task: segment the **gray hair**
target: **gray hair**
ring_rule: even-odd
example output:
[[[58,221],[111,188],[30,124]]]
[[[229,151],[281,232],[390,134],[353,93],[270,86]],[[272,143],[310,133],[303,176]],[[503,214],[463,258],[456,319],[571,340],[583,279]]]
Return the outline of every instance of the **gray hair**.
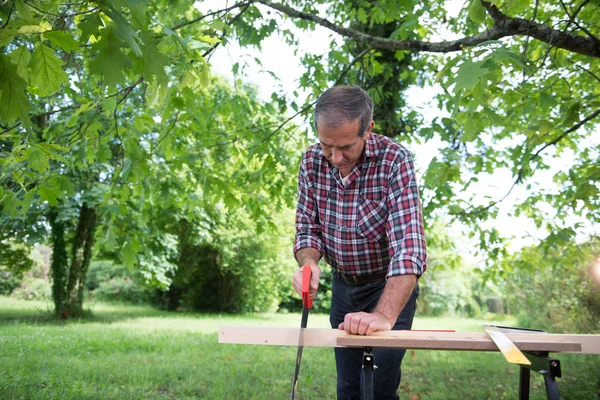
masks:
[[[328,89],[320,95],[317,101],[314,112],[315,126],[318,130],[319,123],[334,128],[349,122],[360,121],[358,135],[362,138],[365,134],[373,118],[373,110],[374,104],[368,93],[356,85],[350,86],[335,86]]]

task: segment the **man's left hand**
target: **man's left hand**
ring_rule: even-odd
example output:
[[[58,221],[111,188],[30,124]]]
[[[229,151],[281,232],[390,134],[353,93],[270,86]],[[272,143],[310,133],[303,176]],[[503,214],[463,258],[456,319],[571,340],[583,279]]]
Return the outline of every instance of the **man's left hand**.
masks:
[[[344,320],[338,327],[338,329],[343,330],[350,334],[370,335],[374,332],[391,330],[392,327],[388,319],[382,314],[377,311],[373,313],[359,312],[346,314]]]

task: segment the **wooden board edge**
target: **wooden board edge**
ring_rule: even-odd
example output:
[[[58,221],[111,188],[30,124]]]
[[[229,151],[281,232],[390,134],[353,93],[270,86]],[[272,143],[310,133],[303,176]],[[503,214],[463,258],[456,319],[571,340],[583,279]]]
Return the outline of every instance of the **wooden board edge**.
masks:
[[[299,328],[244,327],[243,326],[231,327],[219,327],[218,334],[218,342],[224,344],[247,344],[293,346],[298,346]],[[442,339],[446,341],[462,340],[466,343],[459,351],[496,351],[497,349],[486,333],[470,332],[444,332],[389,331],[385,332],[377,332],[368,338],[392,338],[401,337],[414,340],[425,338],[430,339]],[[521,343],[541,341],[545,342],[568,343],[564,350],[555,350],[551,352],[589,354],[600,354],[600,334],[516,334],[510,333],[506,335],[515,343]],[[314,328],[306,328],[304,334],[304,345],[310,347],[347,347],[343,344],[346,337],[364,338],[365,336],[349,335],[342,331],[336,329]],[[528,347],[529,351],[542,351],[538,350]],[[467,349],[469,344],[476,349]],[[568,347],[574,344],[581,347]],[[473,344],[480,341],[485,344]],[[424,346],[418,349],[429,349]]]

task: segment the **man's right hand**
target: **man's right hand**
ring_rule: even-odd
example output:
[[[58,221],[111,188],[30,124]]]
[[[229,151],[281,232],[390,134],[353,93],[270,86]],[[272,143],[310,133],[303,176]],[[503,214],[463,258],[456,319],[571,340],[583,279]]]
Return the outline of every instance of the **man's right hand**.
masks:
[[[312,274],[311,275],[311,280],[309,288],[309,297],[314,300],[318,289],[319,281],[321,274],[321,269],[317,265],[305,264],[310,265]],[[293,275],[292,279],[292,283],[294,288],[299,295],[301,295],[302,291],[303,268],[299,268]]]

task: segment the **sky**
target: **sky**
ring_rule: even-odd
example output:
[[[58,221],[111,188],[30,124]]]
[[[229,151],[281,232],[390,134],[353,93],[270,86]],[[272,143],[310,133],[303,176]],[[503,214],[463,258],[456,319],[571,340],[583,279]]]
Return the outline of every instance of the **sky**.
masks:
[[[293,48],[289,47],[281,37],[274,35],[265,40],[261,50],[249,48],[241,48],[234,42],[217,49],[210,59],[212,73],[216,73],[225,77],[233,83],[234,77],[232,70],[234,62],[244,66],[244,81],[254,83],[265,100],[270,100],[271,92],[282,89],[293,100],[292,92],[299,91],[300,99],[295,99],[300,105],[307,95],[299,90],[297,82],[304,71],[300,62],[301,56],[306,53],[319,54],[326,53],[332,38],[341,38],[335,33],[317,25],[313,32],[301,32],[288,21],[280,19],[279,24],[296,32],[299,51],[294,55]],[[505,237],[514,237],[509,246],[510,250],[515,251],[524,246],[533,244],[544,238],[548,233],[544,230],[537,229],[531,220],[525,217],[515,217],[508,214],[515,203],[528,197],[527,191],[522,186],[516,186],[509,197],[499,204],[499,216],[496,220],[487,222],[486,227],[496,227]],[[420,112],[427,124],[435,117],[447,116],[446,112],[438,109],[432,102],[435,96],[443,89],[438,85],[425,87],[412,86],[406,93],[406,99],[409,107]],[[513,184],[514,178],[509,170],[497,170],[491,175],[483,176],[478,185],[471,188],[473,192],[478,194],[481,204],[488,204],[485,195],[497,200],[505,195]],[[434,139],[422,145],[411,144],[409,149],[414,154],[418,178],[422,177],[432,159],[439,153],[440,141]],[[537,172],[533,180],[545,188],[554,187],[551,177],[573,161],[572,155],[566,152],[561,158],[565,163],[554,163],[549,170]],[[465,227],[459,224],[453,224],[450,228],[459,240],[459,248],[472,249],[476,246],[465,237]],[[464,1],[460,0],[446,1],[446,8],[449,16],[456,16],[461,11]],[[201,11],[223,8],[224,0],[211,0],[196,4]],[[443,31],[431,40],[450,40],[457,37],[453,33]],[[466,249],[463,255],[469,262],[476,263],[482,261],[471,251]],[[586,220],[581,231],[581,238],[595,230]],[[261,59],[262,67],[254,61],[255,57]],[[267,73],[265,69],[272,71],[278,79]],[[306,122],[298,119],[295,124],[302,124]],[[268,9],[262,5],[265,14]],[[543,209],[539,212],[553,212]],[[595,233],[600,233],[596,226]]]

